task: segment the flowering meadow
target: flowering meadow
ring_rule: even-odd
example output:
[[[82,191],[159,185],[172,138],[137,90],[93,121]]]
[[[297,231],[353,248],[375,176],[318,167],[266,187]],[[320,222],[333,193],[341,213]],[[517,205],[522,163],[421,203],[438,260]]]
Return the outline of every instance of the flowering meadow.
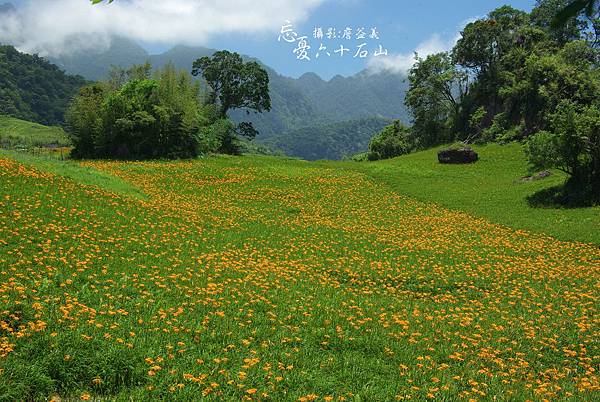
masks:
[[[263,157],[216,157],[194,161],[164,162],[82,162],[83,166],[118,178],[145,195],[137,196],[83,183],[0,156],[0,400],[266,400],[281,401],[498,400],[600,400],[600,249],[596,246],[564,241],[493,224],[481,218],[403,197],[382,183],[357,172],[298,161]]]

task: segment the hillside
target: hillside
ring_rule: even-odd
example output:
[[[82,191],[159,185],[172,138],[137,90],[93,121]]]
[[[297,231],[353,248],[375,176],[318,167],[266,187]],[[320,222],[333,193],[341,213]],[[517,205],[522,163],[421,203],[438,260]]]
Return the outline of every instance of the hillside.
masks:
[[[0,148],[38,147],[53,146],[66,146],[70,145],[70,140],[62,128],[58,127],[50,127],[18,119],[0,115]]]
[[[148,58],[147,52],[142,48],[131,41],[120,37],[113,37],[107,48],[87,49],[84,51],[67,53],[58,57],[49,57],[49,60],[68,73],[73,74],[80,75],[91,81],[97,81],[106,78],[112,65],[119,66],[127,68],[137,64],[143,64]]]
[[[19,52],[11,46],[0,46],[0,115],[6,115],[47,125],[60,125],[64,123],[64,112],[69,101],[79,88],[87,83],[81,76],[73,76],[66,74],[56,66],[37,56],[24,54]]]
[[[302,125],[298,128],[287,131],[282,135],[270,137],[266,141],[277,149],[281,149],[287,155],[293,155],[308,160],[317,160],[321,159],[338,160],[366,150],[372,137],[393,122],[389,119],[373,117],[340,122]]]
[[[483,146],[474,146],[481,160],[472,165],[442,165],[437,162],[437,151],[441,148],[436,148],[384,161],[364,163],[335,163],[336,166],[360,171],[377,181],[385,184],[398,193],[428,203],[433,203],[455,210],[460,210],[515,229],[522,229],[543,234],[567,241],[579,241],[600,245],[600,207],[586,208],[566,208],[552,204],[551,195],[566,179],[565,173],[554,170],[551,176],[542,180],[522,180],[529,175],[527,159],[521,144],[512,143],[507,145],[490,144]]]
[[[16,160],[2,153],[0,160],[0,233],[1,294],[0,393],[8,400],[64,399],[193,400],[201,394],[222,400],[269,398],[273,400],[395,400],[406,396],[413,400],[471,398],[478,394],[494,400],[510,394],[532,400],[543,398],[593,400],[595,380],[582,380],[581,372],[594,373],[593,360],[598,346],[597,305],[592,301],[600,276],[598,247],[562,241],[533,232],[511,229],[472,215],[398,194],[388,184],[340,163],[312,163],[272,157],[215,157],[196,161],[129,163],[104,161],[58,164],[53,171],[34,160]],[[406,167],[390,172],[420,184],[426,194],[444,193],[448,187],[429,179],[436,173],[411,171]],[[488,178],[484,168],[456,167],[455,175]],[[94,173],[104,178],[90,185]],[[482,188],[481,199],[492,189]],[[513,205],[503,205],[508,216]],[[389,167],[403,163],[396,159]]]

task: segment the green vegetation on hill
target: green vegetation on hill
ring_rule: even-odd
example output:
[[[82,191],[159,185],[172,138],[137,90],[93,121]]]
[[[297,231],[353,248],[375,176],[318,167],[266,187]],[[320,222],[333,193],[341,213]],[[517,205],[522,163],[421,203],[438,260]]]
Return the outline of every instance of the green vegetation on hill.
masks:
[[[245,122],[233,124],[227,115],[230,109],[243,107],[256,113],[269,110],[268,75],[257,62],[244,62],[236,52],[220,51],[209,57],[202,57],[193,63],[193,76],[202,76],[211,90],[202,97],[199,83],[185,70],[177,70],[171,63],[153,73],[149,62],[126,70],[118,69],[111,71],[109,80],[83,87],[71,103],[66,114],[68,129],[74,143],[72,156],[78,158],[99,158],[122,159],[195,158],[198,154],[215,153],[237,154],[241,152],[238,136],[253,139],[257,134],[251,123]]]
[[[282,135],[274,136],[266,142],[272,144],[275,148],[283,150],[286,155],[297,156],[307,160],[328,159],[332,160],[341,159],[366,150],[371,138],[385,127],[390,124],[390,120],[382,118],[366,118],[341,122],[306,125],[286,132]]]
[[[7,116],[0,115],[0,148],[28,148],[35,147],[56,146],[63,147],[71,144],[70,140],[64,131],[61,127],[49,127],[36,123],[25,121]]]
[[[445,52],[418,59],[409,73],[410,88],[405,97],[413,117],[412,140],[417,147],[424,148],[458,140],[467,142],[510,141],[514,140],[527,141],[529,161],[537,169],[549,167],[560,169],[570,176],[557,198],[567,205],[600,203],[600,40],[600,7],[594,6],[588,10],[588,18],[578,18],[578,10],[558,26],[553,23],[557,14],[570,3],[566,0],[538,0],[533,11],[529,13],[506,6],[495,9],[486,16],[468,24],[451,52]],[[571,6],[582,1],[570,2]]]
[[[171,65],[154,73],[154,78],[150,77],[151,66],[146,65],[133,68],[128,72],[125,82],[105,82],[93,84],[82,88],[72,102],[66,114],[69,131],[74,143],[73,156],[79,158],[144,159],[155,158],[187,158],[197,156],[199,151],[199,132],[205,118],[201,111],[199,87],[185,71],[178,71]]]
[[[21,53],[11,46],[0,46],[0,115],[6,115],[47,125],[60,125],[64,123],[64,113],[68,103],[80,87],[87,83],[81,76],[71,76],[66,74],[57,67],[36,55],[29,55]]]

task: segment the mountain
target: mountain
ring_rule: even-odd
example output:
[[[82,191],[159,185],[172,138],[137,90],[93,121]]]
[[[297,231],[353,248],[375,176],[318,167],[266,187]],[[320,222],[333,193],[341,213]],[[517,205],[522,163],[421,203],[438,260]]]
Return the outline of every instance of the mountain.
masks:
[[[380,127],[372,124],[361,125],[356,123],[376,117],[379,121],[399,119],[408,124],[409,117],[403,101],[408,86],[405,75],[390,73],[371,74],[365,71],[349,77],[336,76],[327,82],[314,73],[307,73],[297,79],[283,76],[261,62],[269,75],[272,111],[260,114],[248,113],[244,110],[234,110],[230,115],[234,121],[250,121],[260,133],[256,140],[266,143],[281,143],[281,137],[290,138],[291,133],[301,134],[302,139],[294,142],[294,146],[287,147],[292,156],[306,156],[310,154],[310,158],[321,158],[325,155],[341,155],[353,147],[332,147],[329,138],[342,138],[355,144],[361,144],[362,148],[355,151],[365,151],[364,133],[357,133],[356,138],[337,135],[345,130],[333,123],[346,123],[346,127]],[[51,61],[72,74],[79,74],[90,80],[97,80],[106,76],[112,65],[126,67],[148,61],[156,68],[161,67],[170,62],[180,69],[190,70],[193,62],[199,57],[212,55],[216,50],[204,47],[176,46],[162,54],[150,55],[141,46],[130,40],[122,38],[114,38],[110,46],[105,50],[94,52],[80,52],[65,56],[50,58]],[[299,143],[307,145],[307,129],[321,134],[324,127],[337,131],[321,143],[330,145],[321,152],[298,152]],[[260,61],[244,55],[246,60]],[[369,136],[375,135],[377,131],[368,132]]]
[[[397,74],[388,73],[370,74],[367,70],[349,77],[335,76],[329,81],[324,81],[316,73],[307,73],[301,76],[296,82],[303,92],[314,106],[329,119],[333,121],[341,121],[363,117],[377,116],[388,118],[395,118],[406,121],[408,117],[403,105],[404,95],[408,89],[408,85],[404,76]]]
[[[149,56],[145,49],[141,47],[134,42],[124,38],[113,37],[107,49],[90,50],[71,52],[61,56],[48,58],[52,63],[57,65],[68,73],[73,74],[80,75],[91,81],[97,81],[107,77],[109,71],[112,65],[127,68],[137,64],[143,64],[147,60]]]
[[[37,56],[20,53],[13,46],[0,46],[0,115],[5,115],[46,125],[62,125],[64,121],[64,113],[70,100],[79,88],[87,83],[85,79],[79,76],[68,75],[56,66]]]
[[[307,160],[317,160],[326,159],[335,160],[351,156],[367,149],[371,138],[393,121],[380,117],[371,117],[332,123],[311,125],[287,131],[281,135],[274,137],[268,143],[272,148],[282,150],[285,154],[300,157]]]

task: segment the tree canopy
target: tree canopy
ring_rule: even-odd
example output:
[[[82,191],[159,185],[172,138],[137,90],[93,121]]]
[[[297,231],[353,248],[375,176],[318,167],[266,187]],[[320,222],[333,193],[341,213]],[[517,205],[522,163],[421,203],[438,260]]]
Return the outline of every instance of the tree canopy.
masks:
[[[197,76],[201,74],[211,89],[210,102],[218,107],[220,117],[226,117],[229,110],[242,108],[249,109],[259,112],[270,110],[271,106],[269,91],[269,78],[267,72],[255,61],[244,62],[239,54],[224,50],[216,52],[210,57],[202,57],[193,63],[192,75]]]
[[[39,56],[21,53],[11,46],[0,46],[0,114],[8,115],[13,117],[31,121],[46,125],[64,125],[64,112],[70,100],[79,88],[88,83],[80,76],[72,76],[65,73]]]
[[[565,170],[580,187],[595,188],[596,199],[600,202],[600,186],[593,184],[599,181],[600,171],[596,168],[600,146],[597,140],[595,117],[600,104],[600,80],[598,40],[594,26],[598,23],[588,16],[572,15],[563,25],[555,26],[552,22],[557,12],[570,3],[565,0],[539,0],[530,15],[507,5],[494,10],[485,17],[466,25],[452,52],[431,55],[423,59],[418,58],[409,75],[410,86],[405,102],[412,112],[413,124],[411,135],[417,147],[425,147],[457,140],[470,141],[501,141],[520,140],[530,143],[532,169],[550,165]],[[587,131],[582,123],[575,128],[558,124],[561,119],[591,123]]]
[[[74,99],[67,112],[67,124],[75,146],[73,153],[74,157],[91,158],[145,159],[152,158],[180,158],[193,157],[198,154],[200,142],[199,133],[202,123],[200,109],[200,98],[199,85],[193,81],[186,71],[177,71],[171,64],[151,76],[148,66],[135,67],[124,74],[129,77],[125,82],[116,84],[110,81],[85,86]]]

